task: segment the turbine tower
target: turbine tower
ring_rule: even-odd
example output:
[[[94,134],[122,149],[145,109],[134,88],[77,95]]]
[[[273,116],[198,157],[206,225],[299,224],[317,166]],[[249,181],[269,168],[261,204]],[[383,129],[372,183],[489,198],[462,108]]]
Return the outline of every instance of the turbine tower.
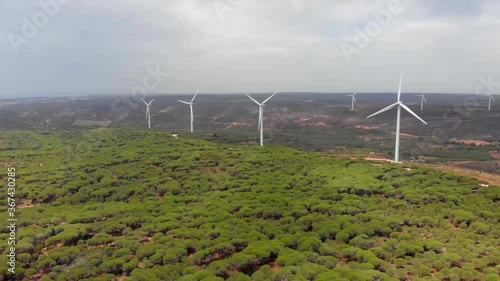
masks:
[[[190,120],[191,124],[190,131],[193,132],[194,117],[193,112],[193,107],[194,103],[193,102],[199,92],[199,90],[198,90],[190,102],[182,101],[183,100],[179,100],[177,101],[186,104],[190,106]]]
[[[425,98],[425,93],[416,96],[421,97],[421,111],[423,111],[424,107],[424,103],[428,103],[427,102]]]
[[[261,103],[257,102],[254,98],[253,99],[250,95],[246,94],[248,97],[258,105],[259,105],[259,113],[258,128],[260,131],[260,146],[264,146],[263,139],[264,126],[263,121],[263,107],[264,107],[266,102],[270,100],[276,93],[276,92],[271,95],[271,96]]]
[[[491,111],[491,102],[493,101],[494,104],[496,104],[496,101],[494,99],[492,94],[489,95],[488,107],[488,111]]]
[[[399,164],[400,156],[399,158],[400,138],[400,130],[401,112],[401,108],[405,109],[407,111],[413,115],[415,117],[422,122],[427,125],[428,124],[417,115],[409,108],[401,102],[401,90],[403,74],[403,71],[401,71],[400,81],[399,85],[397,102],[371,115],[366,118],[370,118],[374,116],[389,110],[395,107],[397,107],[397,122],[396,135],[395,154],[395,158],[394,162]]]
[[[148,121],[148,128],[151,128],[151,116],[150,112],[151,112],[150,110],[151,104],[154,100],[154,99],[152,100],[148,103],[142,99],[142,96],[141,99],[145,104],[147,106],[145,119],[149,120]]]
[[[351,97],[352,97],[352,103],[351,110],[355,110],[356,101],[355,97],[356,93],[355,93],[351,95],[345,95]]]

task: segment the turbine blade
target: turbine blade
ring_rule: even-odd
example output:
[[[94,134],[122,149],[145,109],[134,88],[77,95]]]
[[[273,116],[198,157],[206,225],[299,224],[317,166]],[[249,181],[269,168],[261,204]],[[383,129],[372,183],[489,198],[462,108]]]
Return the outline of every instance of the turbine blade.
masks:
[[[409,108],[405,105],[401,103],[399,103],[400,106],[404,108],[404,109],[410,113],[415,117],[422,122],[427,125],[427,123],[416,114]]]
[[[178,102],[183,103],[188,105],[192,104],[190,103],[185,101],[179,100],[177,100]]]
[[[494,98],[493,99],[493,95],[490,95],[490,97],[494,104],[495,103],[496,105],[496,102]]]
[[[375,113],[370,115],[371,116],[369,116],[365,118],[370,118],[374,116],[387,111],[393,108],[399,104],[400,103],[395,103]]]
[[[274,93],[263,102],[261,103],[264,104],[273,97],[276,93],[275,91]]]
[[[155,100],[153,99],[147,104],[149,105]]]
[[[355,97],[353,95],[353,100],[355,104],[357,103]]]
[[[195,99],[199,92],[199,89],[193,97],[191,101],[192,104],[194,100]]]
[[[353,93],[353,97],[354,96],[358,93],[354,92],[356,93]]]
[[[403,75],[403,71],[401,70],[400,80],[398,92],[398,102],[400,102],[401,98],[401,91],[402,83]]]
[[[148,105],[144,100],[141,96],[141,100],[147,105]]]
[[[255,99],[250,96],[251,95],[246,94],[250,99],[260,106],[261,104],[255,100]]]
[[[427,103],[426,98],[425,100],[425,96],[422,96],[423,101],[426,103]]]

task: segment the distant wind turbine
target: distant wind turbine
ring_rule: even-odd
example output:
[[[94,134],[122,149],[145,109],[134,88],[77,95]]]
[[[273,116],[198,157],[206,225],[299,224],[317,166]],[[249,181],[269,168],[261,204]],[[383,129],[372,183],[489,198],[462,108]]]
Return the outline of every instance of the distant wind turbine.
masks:
[[[270,100],[276,93],[276,92],[271,95],[271,96],[261,103],[257,102],[254,98],[253,99],[250,95],[246,94],[248,97],[258,105],[259,105],[259,113],[258,128],[260,131],[260,146],[264,146],[263,139],[264,126],[263,125],[263,107],[264,107],[266,102]]]
[[[191,124],[190,131],[193,132],[194,117],[193,112],[193,107],[194,103],[193,102],[199,92],[199,90],[198,90],[190,102],[182,101],[183,100],[179,100],[177,101],[186,104],[190,106],[190,120]]]
[[[496,104],[496,101],[494,99],[492,94],[489,95],[488,107],[488,111],[491,111],[491,102],[493,101],[494,104]]]
[[[150,110],[151,104],[154,100],[154,99],[152,100],[148,103],[142,99],[142,96],[141,99],[145,104],[147,106],[145,119],[149,120],[148,121],[148,128],[151,128],[151,115]]]
[[[352,105],[351,110],[355,110],[356,101],[355,97],[356,93],[355,93],[351,95],[345,95],[351,97],[352,97]]]
[[[399,158],[400,138],[400,130],[401,112],[401,108],[405,109],[407,111],[413,115],[415,117],[422,122],[427,125],[428,124],[417,115],[409,108],[401,102],[401,91],[403,75],[403,71],[401,71],[400,81],[399,85],[397,102],[371,115],[366,118],[370,118],[374,116],[389,110],[395,107],[397,107],[397,124],[396,133],[395,156],[395,163],[399,163],[400,157]]]
[[[423,111],[424,107],[424,103],[428,103],[427,102],[425,98],[425,93],[416,96],[421,97],[421,111]]]

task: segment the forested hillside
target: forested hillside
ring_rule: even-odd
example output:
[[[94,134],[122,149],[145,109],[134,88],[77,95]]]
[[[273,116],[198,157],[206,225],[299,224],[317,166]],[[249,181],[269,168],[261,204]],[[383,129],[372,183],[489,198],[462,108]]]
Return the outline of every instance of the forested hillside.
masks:
[[[0,133],[1,178],[3,183],[0,196],[7,198],[7,167],[16,167],[17,262],[15,278],[21,280],[171,280],[175,281],[318,280],[498,280],[500,255],[499,246],[500,186],[483,186],[475,179],[407,165],[381,164],[359,160],[338,159],[328,154],[305,152],[278,146],[230,146],[182,136],[177,139],[165,132],[128,129],[43,132],[7,131]],[[7,280],[7,247],[0,257],[0,271]],[[1,227],[0,240],[6,246],[10,230]],[[8,219],[5,207],[1,209],[2,220]]]

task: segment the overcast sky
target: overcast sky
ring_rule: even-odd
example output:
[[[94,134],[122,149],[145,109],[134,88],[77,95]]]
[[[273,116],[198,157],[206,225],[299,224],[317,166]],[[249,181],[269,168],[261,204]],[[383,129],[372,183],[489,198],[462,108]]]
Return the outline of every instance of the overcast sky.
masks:
[[[400,69],[405,70],[403,92],[473,93],[479,84],[478,77],[492,75],[494,81],[500,81],[500,1],[495,0],[326,0],[100,0],[0,0],[0,97],[105,94],[127,94],[143,89],[148,93],[191,93],[197,91],[215,93],[292,91],[323,92],[396,92]],[[149,72],[162,72],[156,79]],[[50,3],[44,9],[39,3]],[[366,39],[354,42],[355,37]]]

